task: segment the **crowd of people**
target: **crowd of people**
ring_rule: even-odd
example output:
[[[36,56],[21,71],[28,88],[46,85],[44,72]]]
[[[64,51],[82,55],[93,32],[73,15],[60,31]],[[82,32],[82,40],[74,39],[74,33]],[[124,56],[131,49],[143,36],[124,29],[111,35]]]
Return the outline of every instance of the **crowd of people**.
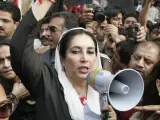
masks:
[[[74,6],[70,6],[66,5],[64,0],[41,0],[35,0],[31,7],[25,15],[21,17],[21,12],[19,8],[11,2],[13,1],[1,1],[0,4],[0,120],[87,120],[160,120],[160,32],[160,0],[134,0],[135,7],[133,12],[124,11],[120,6],[114,5],[105,0],[93,0],[93,4],[86,4]],[[144,93],[142,98],[136,107],[128,111],[118,111],[111,105],[107,105],[102,109],[100,104],[100,94],[87,83],[86,78],[88,74],[97,68],[104,69],[115,75],[119,71],[128,68],[136,70],[142,77],[144,81]]]

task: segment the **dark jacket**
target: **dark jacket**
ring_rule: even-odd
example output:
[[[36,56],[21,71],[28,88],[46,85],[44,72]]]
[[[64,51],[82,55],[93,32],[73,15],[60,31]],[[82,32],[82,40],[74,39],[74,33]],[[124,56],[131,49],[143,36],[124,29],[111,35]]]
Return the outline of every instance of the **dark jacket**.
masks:
[[[59,82],[57,73],[54,68],[54,67],[47,63],[44,63],[36,53],[33,47],[33,43],[34,41],[28,38],[30,33],[37,23],[36,19],[33,15],[32,10],[29,10],[28,12],[23,18],[13,36],[11,40],[11,46],[10,50],[11,54],[11,61],[12,67],[13,69],[20,78],[22,82],[30,92],[32,95],[36,96],[37,112],[37,119],[40,120],[71,120],[67,104],[65,101],[64,97],[63,88]]]

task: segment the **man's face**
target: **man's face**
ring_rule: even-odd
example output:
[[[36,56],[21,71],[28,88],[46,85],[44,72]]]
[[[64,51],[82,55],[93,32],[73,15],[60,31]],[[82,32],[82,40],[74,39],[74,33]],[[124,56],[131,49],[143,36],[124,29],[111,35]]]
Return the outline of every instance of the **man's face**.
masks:
[[[124,27],[125,29],[129,27],[134,26],[135,22],[136,24],[137,22],[136,18],[132,17],[127,17],[124,22]]]
[[[152,47],[142,46],[138,46],[134,53],[132,54],[131,59],[129,64],[129,68],[131,68],[137,70],[142,76],[144,78],[149,75],[152,70],[154,67],[154,66],[158,61],[158,55],[159,51],[156,51],[158,50]]]
[[[49,43],[47,36],[46,38],[48,29],[48,24],[46,23],[44,24],[42,24],[40,31],[40,39],[43,45],[45,46],[50,45],[50,41]]]
[[[0,76],[1,76],[6,79],[11,79],[11,80],[15,78],[16,76],[16,75],[11,66],[10,57],[10,49],[8,45],[1,45],[0,48]]]
[[[15,23],[12,18],[12,17],[11,13],[5,11],[1,11],[0,9],[0,38],[11,38],[18,24],[18,22]]]
[[[51,44],[51,48],[54,48],[52,49],[56,48],[57,45],[61,35],[62,35],[63,31],[63,28],[65,20],[64,19],[60,17],[55,17],[57,18],[53,18],[50,22],[48,26],[47,37]]]

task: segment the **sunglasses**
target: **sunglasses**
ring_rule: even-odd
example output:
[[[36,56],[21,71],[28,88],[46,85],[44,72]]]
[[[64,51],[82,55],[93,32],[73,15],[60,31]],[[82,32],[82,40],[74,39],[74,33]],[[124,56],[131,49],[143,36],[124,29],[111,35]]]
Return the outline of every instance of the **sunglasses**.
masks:
[[[17,107],[19,103],[20,102],[16,99],[18,98],[15,98],[15,96],[11,94],[12,95],[7,96],[7,98],[8,100],[3,102],[2,104],[1,102],[0,109],[0,120],[2,118],[6,118],[10,116],[15,110]]]
[[[53,26],[48,26],[48,30],[52,31],[51,32],[61,31],[63,30],[59,30],[57,27]]]

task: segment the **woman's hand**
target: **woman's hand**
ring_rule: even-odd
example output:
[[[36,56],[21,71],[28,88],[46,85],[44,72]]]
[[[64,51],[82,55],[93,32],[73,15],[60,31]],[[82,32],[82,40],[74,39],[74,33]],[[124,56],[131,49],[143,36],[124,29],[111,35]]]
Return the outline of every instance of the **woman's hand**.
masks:
[[[108,118],[105,119],[108,120],[117,120],[117,116],[114,110],[111,105],[108,105],[107,108],[104,108],[103,111],[107,111],[109,112],[107,113],[102,112],[104,113],[101,115],[103,119],[104,120],[104,116],[105,118],[104,114],[108,114]]]

